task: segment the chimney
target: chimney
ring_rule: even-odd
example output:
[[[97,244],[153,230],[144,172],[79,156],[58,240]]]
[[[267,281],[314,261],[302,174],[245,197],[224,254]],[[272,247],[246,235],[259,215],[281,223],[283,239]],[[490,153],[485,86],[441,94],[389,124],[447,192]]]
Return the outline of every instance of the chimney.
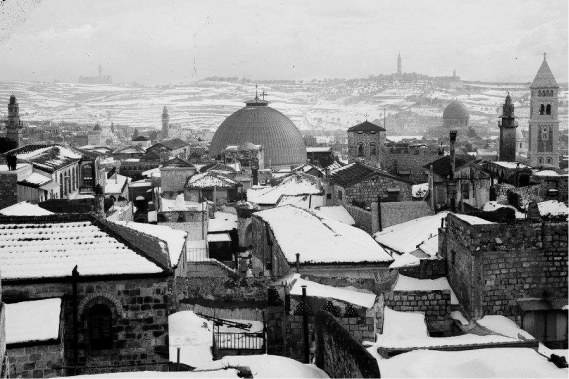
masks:
[[[450,133],[450,149],[451,169],[451,179],[454,179],[456,161],[455,163],[455,144],[457,135],[457,131],[455,130],[451,130]]]
[[[100,184],[95,185],[95,201],[94,208],[96,217],[105,219],[104,202],[104,195],[103,190]]]

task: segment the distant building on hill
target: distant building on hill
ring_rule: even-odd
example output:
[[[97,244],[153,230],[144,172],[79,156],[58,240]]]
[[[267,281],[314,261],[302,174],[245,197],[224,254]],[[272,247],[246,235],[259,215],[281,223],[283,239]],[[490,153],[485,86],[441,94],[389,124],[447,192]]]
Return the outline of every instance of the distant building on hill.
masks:
[[[98,76],[93,77],[81,76],[79,77],[78,82],[81,84],[112,84],[112,79],[110,75],[103,75],[102,72],[102,67],[103,66],[99,65],[98,70]]]

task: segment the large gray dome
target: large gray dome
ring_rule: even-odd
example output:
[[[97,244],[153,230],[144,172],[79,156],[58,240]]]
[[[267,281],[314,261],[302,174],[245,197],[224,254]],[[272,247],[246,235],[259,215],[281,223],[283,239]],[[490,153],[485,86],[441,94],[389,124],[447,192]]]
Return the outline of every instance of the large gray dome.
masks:
[[[213,137],[209,150],[210,157],[220,154],[228,145],[241,145],[247,142],[262,145],[264,152],[264,161],[265,167],[278,166],[285,166],[301,164],[306,162],[306,149],[301,134],[293,122],[279,111],[267,106],[268,102],[257,99],[247,102],[247,106],[230,115],[219,127]]]

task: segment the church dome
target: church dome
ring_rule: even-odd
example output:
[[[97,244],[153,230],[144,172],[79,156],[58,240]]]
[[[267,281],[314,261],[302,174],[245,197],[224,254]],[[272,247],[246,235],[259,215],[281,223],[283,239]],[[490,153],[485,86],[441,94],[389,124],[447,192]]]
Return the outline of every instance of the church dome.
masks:
[[[460,102],[456,101],[453,101],[446,107],[443,113],[443,126],[456,127],[467,126],[469,119],[469,112],[466,106]]]
[[[241,145],[247,142],[263,146],[265,167],[298,165],[306,162],[306,149],[301,134],[293,122],[280,112],[268,106],[268,102],[255,98],[254,100],[246,102],[247,106],[235,112],[225,119],[214,134],[209,150],[210,156],[217,156],[229,145]]]

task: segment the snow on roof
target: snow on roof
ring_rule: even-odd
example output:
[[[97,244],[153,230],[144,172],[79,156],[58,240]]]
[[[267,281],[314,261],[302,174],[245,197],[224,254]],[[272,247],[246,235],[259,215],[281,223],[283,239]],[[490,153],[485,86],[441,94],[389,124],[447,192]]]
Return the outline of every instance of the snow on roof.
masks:
[[[277,204],[282,195],[289,195],[322,194],[322,189],[319,180],[313,176],[301,173],[292,173],[287,176],[277,185],[272,187],[256,188],[247,190],[247,197],[248,201],[258,204]]]
[[[541,171],[536,172],[532,175],[539,176],[560,176],[556,171],[550,170],[543,170]]]
[[[234,230],[232,229],[237,229],[238,226],[237,215],[229,213],[223,212],[215,212],[214,218],[209,219],[208,229],[208,233],[224,232]]]
[[[205,211],[207,208],[207,202],[200,203],[188,201],[183,200],[183,194],[181,194],[174,200],[162,198],[160,200],[161,207],[160,212],[176,211]]]
[[[537,204],[538,209],[541,216],[556,216],[565,215],[569,214],[568,207],[562,202],[555,200],[549,200],[547,201],[541,202]]]
[[[412,197],[424,197],[427,193],[429,188],[429,184],[427,183],[420,183],[422,184],[417,184],[412,186]]]
[[[114,221],[115,223],[155,237],[163,241],[167,244],[171,265],[176,267],[183,252],[185,242],[187,234],[187,232],[169,227],[164,225],[158,225],[143,223],[128,221]]]
[[[323,195],[282,195],[278,201],[277,206],[292,205],[298,206],[298,207],[314,209],[316,207],[323,206],[325,203],[325,199]]]
[[[26,201],[24,201],[7,207],[0,210],[0,215],[11,216],[35,216],[50,215],[54,213],[37,206],[39,205],[32,204]]]
[[[435,257],[438,253],[439,244],[438,243],[438,235],[437,235],[426,240],[418,246],[419,250],[420,250],[431,257]]]
[[[353,218],[341,204],[337,206],[324,206],[316,208],[314,211],[317,215],[334,219],[334,220],[342,222],[349,225],[355,225],[355,221]]]
[[[306,149],[307,153],[322,152],[332,152],[332,147],[306,147]]]
[[[3,279],[19,279],[57,277],[69,277],[76,264],[81,275],[131,274],[140,273],[159,273],[163,271],[160,267],[127,246],[89,220],[75,222],[64,222],[54,221],[49,223],[35,222],[10,223],[10,219],[0,223],[0,265]]]
[[[394,262],[388,268],[393,269],[405,267],[410,267],[419,266],[421,258],[417,257],[414,255],[410,253],[405,253],[395,258]]]
[[[61,298],[46,299],[9,304],[5,304],[5,318],[6,344],[55,340],[59,339],[61,304]]]
[[[207,241],[210,242],[231,242],[231,238],[229,234],[227,233],[218,233],[212,234],[208,233],[207,237]]]
[[[401,254],[406,253],[410,253],[416,250],[418,246],[426,240],[438,235],[438,229],[441,223],[441,219],[445,218],[450,212],[441,212],[433,215],[422,217],[389,227],[380,232],[375,233],[373,236],[380,244]]]
[[[313,211],[288,205],[254,213],[253,216],[261,219],[268,223],[285,257],[290,264],[296,261],[296,253],[300,253],[300,261],[304,263],[377,262],[389,262],[394,259],[364,231],[332,219],[318,217]]]
[[[461,312],[461,311],[456,310],[458,311],[453,311],[450,313],[450,317],[455,320],[460,322],[463,326],[469,325],[469,321],[465,318]]]
[[[23,181],[30,184],[37,186],[39,186],[51,181],[52,179],[38,173],[32,173],[30,176],[26,177]]]
[[[115,174],[114,178],[107,179],[104,189],[104,193],[107,194],[121,194],[125,185],[131,181],[131,178],[119,174]]]
[[[196,174],[189,178],[187,182],[186,187],[195,188],[211,188],[215,187],[222,188],[232,188],[236,186],[237,182],[225,176],[211,171],[209,171],[200,174]]]
[[[154,176],[159,177],[161,174],[160,167],[158,167],[145,171],[143,171],[141,175],[146,177],[150,177]]]
[[[414,291],[425,292],[437,290],[449,290],[451,294],[451,304],[458,304],[458,301],[454,292],[451,288],[449,283],[446,277],[442,277],[434,280],[428,279],[418,279],[406,276],[399,274],[396,282],[394,288],[393,286],[393,291],[399,291],[403,292],[408,291]]]
[[[211,362],[213,360],[211,352],[212,338],[212,331],[213,329],[212,322],[197,315],[192,311],[184,311],[171,314],[168,318],[170,355],[170,360],[175,362],[177,358],[177,348],[181,347],[180,358],[180,362],[194,367]]]
[[[490,348],[475,350],[453,351],[417,350],[398,355],[387,359],[378,359],[378,364],[382,377],[391,378],[399,377],[404,378],[552,378],[556,377],[567,378],[567,369],[559,369],[545,358],[541,356],[534,350],[530,348]]]
[[[515,211],[515,215],[517,219],[525,219],[526,217],[525,213],[520,212],[514,207],[510,205],[499,204],[497,201],[490,201],[486,203],[485,203],[483,207],[482,208],[483,211],[493,211],[500,208],[509,208],[514,210]]]
[[[495,333],[503,335],[509,337],[519,339],[536,339],[531,335],[522,329],[513,321],[509,319],[504,316],[498,315],[487,315],[482,318],[476,321],[478,324],[490,330]]]
[[[189,379],[196,378],[213,378],[217,379],[226,378],[233,378],[238,379],[240,376],[240,372],[236,369],[226,368],[215,368],[210,371],[194,372],[196,371],[184,371],[176,372],[172,371],[168,372],[152,371],[115,372],[111,373],[90,374],[74,376],[74,379],[92,379],[107,378],[111,379],[120,378],[144,379],[171,378],[185,378]],[[172,362],[176,361],[176,355],[173,355]],[[151,368],[150,364],[148,367]]]
[[[492,162],[492,163],[505,168],[512,169],[521,168],[519,169],[528,168],[530,167],[526,165],[518,162],[497,161]]]
[[[471,225],[480,225],[497,224],[494,222],[488,221],[484,219],[474,216],[463,214],[455,214],[456,217],[470,224]]]
[[[47,146],[39,145],[30,145],[17,149],[14,152],[19,160],[24,160],[33,164],[34,166],[46,171],[51,172],[75,162],[79,161],[82,157],[81,154],[70,148],[60,145],[51,145]]]
[[[402,312],[393,310],[386,306],[384,309],[383,334],[378,335],[378,338],[406,339],[413,338],[425,338],[429,336],[424,312]]]
[[[219,360],[214,361],[206,365],[197,367],[192,373],[200,374],[209,372],[200,370],[222,369],[229,367],[243,366],[249,367],[255,378],[329,378],[325,371],[321,370],[313,364],[303,364],[293,359],[280,356],[263,354],[265,355],[226,356]]]
[[[346,302],[370,309],[375,303],[376,295],[372,293],[360,292],[332,286],[324,285],[297,277],[290,292],[291,295],[302,295],[302,287],[303,285],[307,286],[306,291],[308,297],[329,298]]]

